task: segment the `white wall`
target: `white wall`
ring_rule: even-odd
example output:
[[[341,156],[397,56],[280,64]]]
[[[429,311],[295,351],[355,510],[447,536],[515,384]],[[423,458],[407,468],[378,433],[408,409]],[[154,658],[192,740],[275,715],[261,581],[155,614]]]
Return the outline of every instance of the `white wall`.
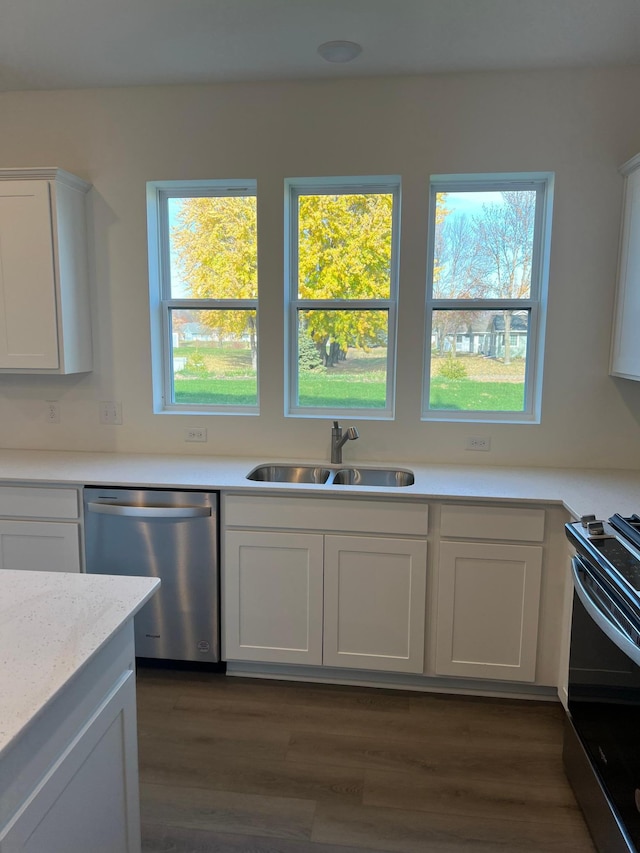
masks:
[[[331,416],[321,420],[287,419],[282,415],[283,179],[288,176],[371,174],[401,174],[403,185],[400,324],[396,421],[359,423],[360,441],[348,445],[344,458],[436,461],[478,464],[640,468],[640,384],[610,378],[607,374],[622,189],[617,167],[640,150],[640,114],[636,108],[640,67],[605,71],[454,75],[345,81],[13,93],[0,94],[0,167],[60,166],[90,181],[95,368],[92,374],[72,377],[0,376],[0,447],[257,455],[261,457],[327,458]],[[420,422],[420,395],[428,176],[433,172],[556,171],[548,327],[541,425],[470,425]],[[146,243],[145,181],[150,180],[257,177],[259,188],[262,412],[261,417],[152,415]],[[98,425],[99,400],[122,401],[124,422],[120,427]],[[58,426],[44,423],[44,400],[59,399],[63,418]],[[206,425],[209,444],[184,444],[185,426]],[[467,435],[490,435],[491,453],[464,451]]]

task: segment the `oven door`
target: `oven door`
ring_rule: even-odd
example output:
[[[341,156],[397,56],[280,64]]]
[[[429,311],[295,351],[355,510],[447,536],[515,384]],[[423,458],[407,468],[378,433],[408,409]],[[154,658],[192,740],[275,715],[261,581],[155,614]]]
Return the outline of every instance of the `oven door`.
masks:
[[[581,779],[574,780],[567,764],[567,772],[600,850],[640,850],[640,649],[638,645],[637,615],[620,597],[614,585],[607,583],[606,574],[578,554],[573,559],[574,598],[571,641],[568,696],[571,721],[615,818],[627,846],[611,841],[606,843],[602,840],[611,834],[611,828],[603,832],[601,825],[594,829],[590,810],[597,811],[591,796],[586,804],[580,797]]]

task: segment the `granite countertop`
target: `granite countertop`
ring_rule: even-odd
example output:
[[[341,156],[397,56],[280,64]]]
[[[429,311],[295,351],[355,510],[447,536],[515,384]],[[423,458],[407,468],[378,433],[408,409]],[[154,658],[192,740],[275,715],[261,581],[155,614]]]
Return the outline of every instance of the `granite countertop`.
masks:
[[[32,572],[3,570],[0,574],[0,758],[28,724],[36,718],[95,654],[150,597],[159,583],[157,578],[121,577],[53,572]]]
[[[245,476],[260,463],[289,462],[330,466],[323,460],[292,460],[269,458],[27,450],[0,450],[0,482],[176,488],[214,489],[263,493],[382,497],[396,499],[519,501],[564,505],[575,517],[590,513],[604,519],[616,511],[626,515],[640,511],[640,470],[529,468],[426,464],[406,462],[345,461],[344,466],[355,464],[362,467],[395,467],[413,470],[415,477],[414,485],[402,488],[303,484],[285,484],[248,481]]]

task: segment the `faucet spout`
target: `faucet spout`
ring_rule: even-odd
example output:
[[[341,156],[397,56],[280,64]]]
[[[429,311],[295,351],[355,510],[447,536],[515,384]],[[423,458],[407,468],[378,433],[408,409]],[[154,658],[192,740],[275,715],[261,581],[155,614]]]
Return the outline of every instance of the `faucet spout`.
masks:
[[[355,440],[359,438],[359,433],[355,427],[349,427],[344,434],[338,421],[333,421],[331,440],[331,464],[342,464],[342,446],[349,440]]]

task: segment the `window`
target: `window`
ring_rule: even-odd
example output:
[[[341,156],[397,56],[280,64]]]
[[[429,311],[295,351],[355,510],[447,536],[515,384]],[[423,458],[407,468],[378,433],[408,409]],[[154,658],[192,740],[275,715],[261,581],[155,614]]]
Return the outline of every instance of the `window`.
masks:
[[[287,272],[289,297],[288,346],[288,414],[311,416],[345,415],[372,418],[392,418],[394,409],[395,356],[400,182],[398,176],[331,179],[292,179],[287,182]]]
[[[154,410],[167,412],[258,413],[257,345],[258,339],[256,181],[208,181],[185,183],[169,182],[148,184],[150,295],[152,327],[152,352],[154,379]]]
[[[511,422],[540,420],[541,383],[550,238],[553,176],[547,172],[522,175],[434,176],[431,181],[430,234],[428,253],[427,320],[423,418],[431,420],[458,420]]]

